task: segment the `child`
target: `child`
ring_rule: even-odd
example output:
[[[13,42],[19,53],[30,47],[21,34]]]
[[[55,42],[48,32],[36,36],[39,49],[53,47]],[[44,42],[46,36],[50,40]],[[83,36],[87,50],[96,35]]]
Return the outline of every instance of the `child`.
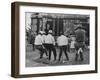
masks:
[[[75,35],[71,35],[71,40],[70,47],[70,51],[71,53],[75,52],[75,45],[76,41],[74,40],[76,40]]]

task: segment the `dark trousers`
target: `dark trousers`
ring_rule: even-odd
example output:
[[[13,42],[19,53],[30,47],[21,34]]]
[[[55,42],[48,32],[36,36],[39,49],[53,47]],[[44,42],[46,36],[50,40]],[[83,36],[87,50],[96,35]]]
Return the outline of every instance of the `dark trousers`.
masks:
[[[67,51],[70,52],[70,44],[68,44],[67,47]]]
[[[49,61],[51,58],[51,52],[53,52],[54,58],[55,61],[56,59],[56,54],[57,56],[56,51],[56,50],[53,44],[45,44],[45,48],[48,50],[49,54]]]
[[[60,46],[60,48],[59,59],[58,60],[60,61],[63,51],[64,52],[67,59],[68,61],[69,59],[69,58],[67,54],[67,46]]]
[[[36,45],[36,47],[40,52],[40,58],[44,58],[43,57],[44,52],[46,56],[48,56],[47,53],[46,49],[42,47],[44,46],[40,45]]]
[[[32,43],[33,50],[34,52],[35,48],[34,45],[35,47],[34,43]]]
[[[75,44],[76,54],[75,59],[77,62],[79,55],[80,57],[80,59],[83,60],[84,59],[83,54],[83,52],[79,52],[79,53],[78,55],[78,51],[80,47],[83,51],[85,45],[84,42],[78,42]]]

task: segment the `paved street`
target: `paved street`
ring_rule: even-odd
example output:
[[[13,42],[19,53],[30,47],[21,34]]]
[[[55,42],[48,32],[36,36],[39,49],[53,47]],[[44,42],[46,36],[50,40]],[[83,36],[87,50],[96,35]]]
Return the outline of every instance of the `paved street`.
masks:
[[[46,66],[51,66],[64,65],[76,65],[89,64],[89,50],[88,49],[84,51],[84,61],[79,61],[81,60],[76,61],[74,60],[75,58],[75,53],[68,53],[69,59],[69,61],[67,61],[65,55],[63,54],[60,62],[59,63],[56,59],[56,61],[52,61],[54,60],[53,54],[52,53],[51,59],[52,60],[48,61],[48,57],[44,54],[43,58],[41,59],[39,59],[39,52],[36,48],[33,52],[32,45],[31,44],[27,46],[26,49],[26,67],[33,67]],[[57,53],[57,58],[58,60],[59,51],[59,49],[56,49]]]

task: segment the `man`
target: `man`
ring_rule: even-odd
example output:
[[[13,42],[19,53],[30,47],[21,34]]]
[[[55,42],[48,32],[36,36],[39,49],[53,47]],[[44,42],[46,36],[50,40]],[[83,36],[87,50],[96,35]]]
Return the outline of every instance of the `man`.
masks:
[[[43,44],[42,42],[43,46],[43,47],[45,51],[46,56],[48,56],[47,49],[45,43],[46,34],[43,30],[42,33]]]
[[[34,43],[36,47],[40,52],[40,59],[43,58],[43,54],[46,53],[45,49],[44,49],[42,44],[43,44],[42,31],[40,31],[38,35],[37,35],[35,39],[35,43]]]
[[[70,49],[70,53],[75,53],[75,49],[76,39],[75,34],[72,34],[71,36]]]
[[[58,61],[60,61],[63,51],[64,52],[67,60],[69,60],[69,58],[67,54],[67,50],[68,42],[68,38],[66,36],[65,37],[63,33],[60,33],[60,35],[57,39],[58,47],[59,45],[60,51]]]
[[[49,30],[48,34],[45,39],[45,46],[46,48],[49,52],[49,60],[51,60],[51,52],[53,51],[54,56],[54,60],[56,60],[56,50],[54,46],[55,44],[55,40],[53,36],[52,35],[52,30]]]
[[[75,59],[77,62],[78,58],[79,54],[80,56],[81,61],[83,61],[84,60],[83,55],[83,49],[85,46],[85,40],[86,34],[85,36],[86,32],[84,28],[83,28],[81,24],[76,26],[78,27],[75,29],[76,38],[76,42],[75,46],[76,50],[76,55]]]

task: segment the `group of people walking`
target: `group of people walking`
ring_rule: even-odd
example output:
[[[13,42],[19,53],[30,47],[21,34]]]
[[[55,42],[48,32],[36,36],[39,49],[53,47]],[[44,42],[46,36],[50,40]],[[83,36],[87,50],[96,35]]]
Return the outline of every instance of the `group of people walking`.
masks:
[[[61,57],[64,51],[65,57],[66,55],[66,60],[69,60],[68,51],[69,44],[69,40],[68,36],[65,36],[62,31],[60,34],[60,37],[59,35],[56,41],[54,37],[52,34],[53,33],[52,30],[49,30],[47,35],[44,31],[40,31],[36,37],[35,38],[35,43],[34,41],[35,46],[40,52],[40,59],[43,58],[44,53],[48,58],[48,60],[51,60],[51,56],[53,52],[54,58],[54,60],[56,60],[60,61],[61,59]],[[85,45],[85,30],[81,28],[83,27],[80,26],[79,25],[75,31],[75,33],[76,34],[72,35],[70,46],[70,50],[75,53],[75,60],[77,61],[80,55],[81,62],[82,61],[84,60],[83,53],[83,49]],[[57,47],[58,45],[60,52],[59,50],[59,55],[58,52],[56,50],[55,46],[57,43]],[[58,58],[57,60],[57,56],[58,54]]]
[[[52,31],[51,29],[48,33],[48,35],[45,35],[45,32],[41,31],[39,32],[35,39],[35,43],[34,43],[36,47],[40,52],[40,58],[42,58],[44,53],[47,55],[45,56],[49,56],[49,61],[51,58],[51,54],[53,51],[55,61],[56,59],[56,55],[57,55],[55,47],[55,40],[53,36],[52,35]],[[48,52],[49,52],[49,53],[48,54]]]

